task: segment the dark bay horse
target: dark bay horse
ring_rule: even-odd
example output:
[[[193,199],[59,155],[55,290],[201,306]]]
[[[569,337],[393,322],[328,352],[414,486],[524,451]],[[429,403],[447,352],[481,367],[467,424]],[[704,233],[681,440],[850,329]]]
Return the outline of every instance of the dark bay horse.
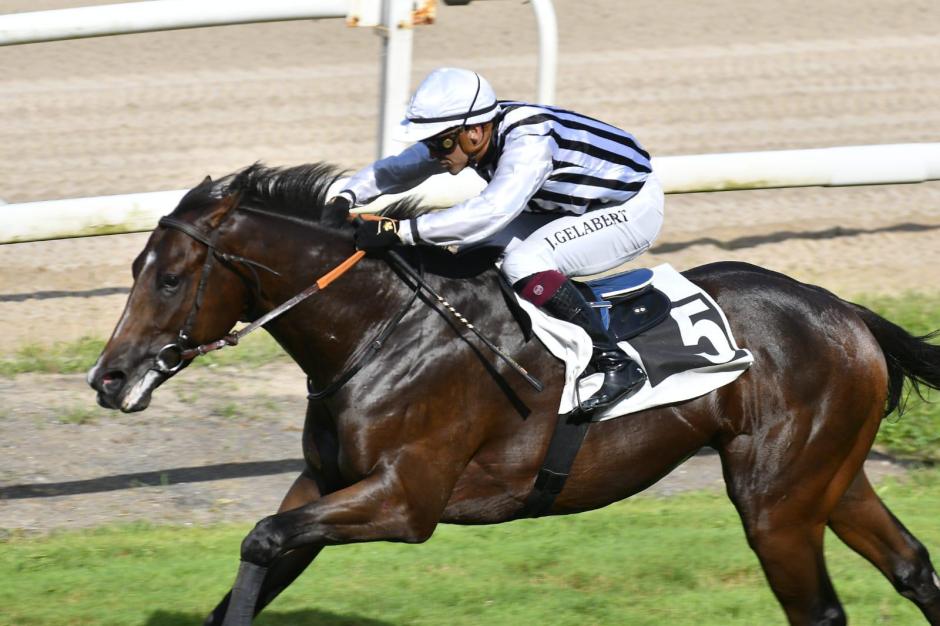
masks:
[[[309,403],[302,443],[306,466],[286,495],[277,513],[260,521],[241,544],[242,564],[234,587],[205,623],[245,625],[304,570],[324,546],[378,540],[412,542],[427,541],[439,522],[465,524],[498,523],[516,518],[531,489],[556,421],[564,367],[536,341],[526,341],[503,300],[494,268],[464,279],[427,274],[428,282],[547,386],[538,394],[424,295],[409,306],[415,287],[381,259],[366,258],[322,292],[264,326],[320,389],[337,379],[400,310],[405,315],[372,358],[333,395]],[[742,263],[715,263],[685,272],[723,307],[739,344],[754,353],[754,365],[733,383],[697,399],[590,425],[565,487],[550,513],[568,514],[602,507],[644,490],[704,446],[720,454],[728,492],[769,583],[791,624],[842,625],[847,620],[826,570],[822,546],[826,526],[879,569],[901,593],[919,607],[930,624],[940,625],[940,582],[924,547],[879,500],[862,469],[883,415],[899,407],[905,381],[940,389],[940,349],[868,310],[780,274]],[[215,183],[208,179],[185,195],[171,217],[184,227],[158,227],[133,265],[135,282],[120,322],[88,378],[103,406],[131,412],[146,409],[153,391],[174,374],[155,366],[155,356],[185,328],[189,345],[220,339],[238,320],[251,321],[293,296],[354,252],[349,224],[324,209],[325,192],[337,173],[325,164],[278,170],[257,165]]]

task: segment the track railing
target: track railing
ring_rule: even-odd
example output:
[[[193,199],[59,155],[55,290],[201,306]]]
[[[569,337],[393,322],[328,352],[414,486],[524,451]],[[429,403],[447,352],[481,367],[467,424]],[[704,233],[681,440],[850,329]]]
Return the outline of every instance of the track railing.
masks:
[[[838,186],[920,182],[940,179],[940,143],[838,147],[817,149],[653,157],[653,166],[668,193],[678,193],[806,186]],[[154,228],[160,216],[167,214],[175,207],[185,190],[27,203],[0,207],[0,243],[8,243],[143,231]],[[433,177],[407,194],[386,196],[366,207],[366,211],[376,210],[406,195],[415,196],[430,206],[448,206],[479,193],[485,183],[472,172],[466,170],[456,177],[444,174]],[[338,190],[344,181],[339,181],[333,191]]]
[[[390,138],[391,129],[400,120],[409,91],[412,25],[433,21],[436,0],[227,0],[224,4],[203,0],[154,0],[138,2],[25,13],[0,16],[0,46],[66,39],[255,22],[345,17],[350,26],[376,26],[385,39],[379,142],[380,157],[398,150]],[[658,157],[652,161],[668,193],[822,185],[827,186],[921,182],[940,179],[940,143],[925,143],[740,153]],[[6,243],[152,230],[159,218],[173,209],[185,190],[169,191],[4,205],[0,210],[0,244]],[[557,54],[557,25],[551,0],[531,0],[539,28],[540,62],[538,77],[538,101],[548,104],[554,101]],[[470,171],[454,178],[447,175],[434,177],[410,193],[431,206],[447,206],[478,193],[484,183]],[[377,209],[400,196],[387,196],[366,209]]]

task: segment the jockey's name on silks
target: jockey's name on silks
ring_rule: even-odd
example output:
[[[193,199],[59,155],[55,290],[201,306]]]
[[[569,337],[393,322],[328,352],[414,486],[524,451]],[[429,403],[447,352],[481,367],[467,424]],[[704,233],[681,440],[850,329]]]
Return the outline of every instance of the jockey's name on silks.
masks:
[[[597,216],[587,221],[564,228],[544,238],[553,250],[560,244],[582,237],[590,233],[596,232],[610,226],[620,223],[626,223],[629,221],[626,207],[613,212],[608,212]]]

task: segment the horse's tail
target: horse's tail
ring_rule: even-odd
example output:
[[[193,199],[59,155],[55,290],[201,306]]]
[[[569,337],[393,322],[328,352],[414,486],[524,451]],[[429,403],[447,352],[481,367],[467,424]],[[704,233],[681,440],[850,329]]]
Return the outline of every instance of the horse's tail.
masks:
[[[921,389],[921,385],[934,389],[940,389],[940,345],[933,345],[930,341],[940,337],[940,330],[921,336],[914,336],[901,327],[860,305],[850,303],[877,340],[885,356],[888,368],[888,397],[886,403],[885,416],[897,409],[903,414],[905,398],[903,392],[905,378],[911,381],[913,389],[919,397],[924,398]]]

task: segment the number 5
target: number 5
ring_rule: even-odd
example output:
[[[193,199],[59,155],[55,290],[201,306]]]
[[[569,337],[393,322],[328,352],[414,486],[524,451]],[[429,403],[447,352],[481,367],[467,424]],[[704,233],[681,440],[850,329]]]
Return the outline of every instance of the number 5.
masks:
[[[735,353],[721,327],[713,321],[708,319],[701,319],[693,323],[691,317],[708,310],[708,306],[700,299],[696,299],[681,306],[673,308],[670,314],[677,323],[679,328],[683,344],[690,347],[698,345],[700,339],[705,338],[716,348],[717,354],[702,352],[696,354],[715,364],[724,363],[732,359]]]

